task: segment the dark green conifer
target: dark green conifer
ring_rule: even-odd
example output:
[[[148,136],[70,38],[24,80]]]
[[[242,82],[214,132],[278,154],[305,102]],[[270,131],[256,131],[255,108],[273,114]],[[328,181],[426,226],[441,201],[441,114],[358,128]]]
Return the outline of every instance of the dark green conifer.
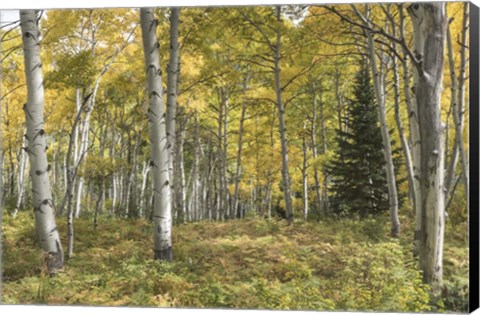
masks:
[[[372,214],[376,214],[389,209],[388,192],[385,169],[382,140],[378,119],[374,93],[367,64],[364,62],[356,76],[353,91],[353,98],[349,101],[344,116],[345,128],[343,132],[337,131],[336,139],[338,146],[335,156],[328,167],[328,173],[332,180],[330,188],[332,212],[336,215],[343,216],[358,215],[362,217]]]

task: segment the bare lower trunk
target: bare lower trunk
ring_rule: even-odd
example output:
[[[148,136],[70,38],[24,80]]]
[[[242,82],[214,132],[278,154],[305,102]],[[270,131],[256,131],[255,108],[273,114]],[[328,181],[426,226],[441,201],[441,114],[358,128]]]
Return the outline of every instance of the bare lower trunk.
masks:
[[[394,237],[398,237],[400,233],[400,224],[398,216],[398,200],[396,183],[391,144],[387,123],[387,117],[385,99],[384,80],[386,75],[383,70],[383,65],[380,67],[381,71],[377,66],[376,53],[374,45],[373,34],[367,31],[368,50],[373,81],[378,110],[377,110],[380,123],[380,128],[382,137],[386,174],[390,208],[391,230],[391,235]],[[367,16],[365,22],[368,27],[370,27],[370,23],[369,16]],[[370,14],[370,10],[367,5],[367,14]]]
[[[169,177],[173,179],[174,177],[174,164],[176,152],[175,148],[176,146],[176,131],[177,109],[177,87],[178,81],[177,77],[179,74],[179,44],[178,39],[179,17],[179,8],[171,8],[170,13],[170,51],[169,62],[167,68],[167,101],[166,124],[166,129],[169,153]],[[175,182],[171,180],[170,184],[173,190]],[[179,191],[175,187],[174,191]],[[176,198],[172,198],[173,201]]]
[[[438,294],[442,283],[443,264],[444,220],[444,208],[445,204],[444,191],[444,126],[441,120],[441,110],[440,101],[441,97],[444,62],[444,51],[447,22],[445,11],[445,3],[430,3],[428,4],[413,4],[408,8],[414,27],[414,33],[419,35],[415,44],[417,55],[421,63],[416,63],[417,75],[417,84],[414,91],[417,103],[421,143],[421,167],[420,172],[422,232],[420,242],[420,268],[422,269],[424,282],[431,285],[434,292]],[[423,51],[422,47],[429,47]]]
[[[303,211],[304,220],[306,221],[308,217],[308,210],[309,206],[308,201],[308,164],[307,143],[305,137],[306,137],[304,134],[302,141],[303,160],[302,167],[302,189]],[[306,129],[306,127],[304,124],[304,129]]]
[[[337,117],[338,129],[340,132],[341,135],[343,131],[342,116],[341,112],[343,107],[343,99],[340,90],[340,71],[338,67],[338,65],[336,65],[335,74],[335,93],[337,101],[337,107],[336,109],[337,113]]]
[[[405,49],[403,49],[404,60],[403,61],[403,77],[405,101],[407,105],[411,151],[413,174],[413,189],[412,193],[414,202],[415,220],[415,225],[413,253],[416,257],[419,254],[420,242],[422,232],[421,227],[422,223],[421,208],[422,193],[420,185],[421,143],[420,136],[417,100],[411,92],[416,88],[418,80],[418,72],[414,67],[414,84],[413,89],[410,83],[411,79],[410,62],[410,57]],[[418,53],[423,54],[423,47],[422,34],[417,32],[414,35],[415,48]],[[400,29],[401,37],[405,39],[405,19],[403,13],[403,5],[399,5],[400,19]]]
[[[75,212],[74,214],[75,218],[79,218],[81,210],[81,207],[83,194],[84,178],[82,177],[81,176],[78,182],[76,196],[76,203]]]
[[[470,193],[469,182],[469,173],[468,150],[465,148],[463,140],[464,120],[465,96],[465,91],[467,76],[466,72],[467,66],[467,61],[468,29],[470,26],[470,22],[469,18],[470,14],[469,10],[470,6],[470,3],[464,3],[464,9],[461,44],[461,51],[460,53],[461,59],[458,89],[459,92],[457,106],[454,107],[453,113],[456,118],[456,135],[458,132],[458,136],[456,137],[460,152],[460,156],[462,164],[463,180],[467,202],[467,208],[470,204],[469,199]]]
[[[407,175],[409,186],[409,195],[411,199],[413,207],[415,204],[415,198],[414,187],[415,183],[414,174],[413,163],[410,149],[407,138],[406,139],[403,123],[400,116],[400,83],[399,76],[398,61],[396,57],[393,57],[394,85],[394,96],[395,116],[395,120],[405,158],[406,164]]]
[[[243,147],[243,132],[245,116],[246,111],[247,107],[247,103],[244,99],[242,106],[240,118],[239,135],[237,148],[237,158],[235,178],[235,184],[233,200],[233,217],[239,217],[238,209],[239,207],[239,190],[241,171],[242,145]],[[243,90],[245,94],[247,90],[247,85],[248,77],[246,77],[244,83]]]
[[[322,98],[323,93],[322,86],[320,86],[319,105],[319,113],[321,133],[321,154],[325,155],[328,151],[327,141],[326,128],[326,120],[324,112],[324,107],[323,96]],[[328,175],[328,171],[324,166],[323,171],[323,186],[321,190],[322,194],[321,198],[322,202],[321,208],[323,209],[323,216],[325,217],[328,215],[329,211],[328,185],[329,180]]]
[[[18,187],[17,191],[18,191],[16,206],[13,215],[15,217],[22,206],[24,198],[25,186],[25,176],[27,168],[28,161],[27,156],[25,149],[27,148],[26,138],[22,136],[23,142],[22,140],[22,145],[18,170],[18,178],[17,183]]]
[[[79,156],[77,161],[75,156],[74,156],[76,147],[75,142],[77,132],[77,128],[82,112],[81,106],[78,110],[73,123],[68,146],[65,165],[66,169],[66,190],[64,200],[67,200],[67,259],[71,258],[73,254],[74,233],[73,218],[73,194],[75,186],[75,182],[78,166],[81,160]],[[61,208],[63,212],[64,207],[63,203]]]
[[[184,127],[180,133],[180,139],[178,149],[177,151],[178,155],[178,169],[177,176],[179,177],[178,182],[179,182],[178,186],[179,204],[179,210],[181,222],[183,222],[187,213],[186,189],[185,169],[184,152],[184,145],[186,134],[186,130]]]
[[[458,86],[457,82],[452,44],[452,40],[449,27],[447,27],[447,42],[448,52],[451,83],[452,114],[455,128],[455,142],[450,163],[447,172],[445,187],[446,192],[445,197],[447,200],[452,189],[458,157],[459,155],[462,167],[463,182],[468,205],[469,191],[469,176],[467,156],[463,138],[464,121],[463,116],[463,111],[465,100],[466,63],[467,32],[469,21],[469,4],[464,2],[464,10],[462,32],[460,58],[460,73],[458,77]]]
[[[55,222],[53,204],[50,183],[48,174],[49,168],[46,152],[47,145],[44,124],[44,93],[40,53],[40,34],[37,22],[37,16],[34,10],[20,10],[20,17],[24,52],[25,70],[28,96],[27,103],[24,108],[27,129],[28,151],[31,166],[32,194],[36,228],[40,245],[43,251],[47,269],[50,274],[54,274],[64,265],[63,252],[57,227]]]
[[[147,183],[148,175],[150,168],[146,162],[143,163],[142,174],[142,184],[140,193],[140,197],[139,216],[143,217],[145,210],[145,192]]]
[[[222,203],[224,206],[223,213],[224,211],[224,218],[228,218],[230,214],[230,196],[228,188],[227,168],[228,152],[228,125],[229,121],[230,93],[230,88],[227,83],[225,90],[225,99],[224,103],[225,109],[224,113],[223,134],[223,140],[222,149],[223,153],[221,166],[222,165],[221,171],[222,175],[222,180],[221,184],[223,185],[222,191],[223,189],[224,193],[221,197],[223,199]]]
[[[316,210],[317,214],[324,214],[325,210],[322,206],[321,183],[320,183],[318,166],[316,162],[318,157],[317,150],[316,132],[317,116],[317,104],[318,106],[316,89],[317,89],[315,82],[312,81],[312,87],[313,105],[311,123],[310,133],[311,143],[312,156],[314,163],[314,178],[315,182],[316,204]],[[321,93],[321,86],[319,87],[320,93],[320,107],[323,107]]]
[[[281,73],[280,63],[281,57],[280,48],[281,50],[281,31],[279,27],[277,27],[276,33],[276,46],[274,60],[275,67],[274,71],[275,77],[276,107],[277,105],[280,134],[281,147],[282,167],[282,175],[285,204],[285,210],[288,224],[293,224],[293,211],[291,195],[291,191],[290,176],[288,162],[288,145],[286,133],[285,112],[285,107],[282,98],[282,90],[280,77]],[[277,22],[281,24],[281,7],[276,5],[276,14]]]
[[[154,186],[154,212],[153,216],[154,228],[154,258],[157,259],[171,261],[173,257],[172,252],[172,245],[171,234],[172,224],[171,201],[171,192],[169,180],[168,163],[168,145],[165,122],[165,117],[163,107],[163,99],[161,70],[159,62],[159,46],[156,34],[157,24],[152,8],[142,8],[140,11],[143,44],[150,104],[149,111],[149,127],[151,146],[151,163]]]

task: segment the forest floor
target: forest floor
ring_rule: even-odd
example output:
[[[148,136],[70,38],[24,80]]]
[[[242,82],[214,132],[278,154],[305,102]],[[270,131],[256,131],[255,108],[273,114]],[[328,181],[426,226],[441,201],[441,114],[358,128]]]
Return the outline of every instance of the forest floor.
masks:
[[[42,256],[35,239],[33,214],[23,212],[15,219],[8,215],[4,216],[4,304],[59,304],[82,305],[138,306],[323,310],[428,311],[466,311],[468,296],[468,261],[467,230],[465,223],[454,227],[447,225],[444,265],[445,286],[442,299],[433,301],[428,295],[428,288],[421,284],[421,277],[411,253],[412,233],[407,218],[402,218],[404,234],[398,239],[389,238],[387,218],[298,223],[288,227],[284,221],[255,218],[218,223],[201,222],[176,225],[173,232],[174,262],[166,263],[152,260],[151,224],[146,220],[132,220],[101,217],[95,232],[90,218],[75,219],[75,241],[74,256],[66,262],[65,268],[55,277],[48,277],[42,267]],[[66,220],[57,219],[62,237],[66,235]]]

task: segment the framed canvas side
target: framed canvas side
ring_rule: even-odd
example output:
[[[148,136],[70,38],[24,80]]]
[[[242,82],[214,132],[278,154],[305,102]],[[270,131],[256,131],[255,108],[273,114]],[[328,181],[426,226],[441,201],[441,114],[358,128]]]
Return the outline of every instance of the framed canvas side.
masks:
[[[469,227],[470,255],[470,284],[469,311],[472,312],[479,307],[479,232],[479,151],[479,89],[480,85],[479,78],[479,38],[480,34],[479,21],[479,16],[480,8],[471,2],[470,5],[470,65],[470,88],[469,92],[470,108],[470,120],[469,129],[470,138],[469,145],[470,159],[471,163],[470,170],[470,184],[473,188],[470,192],[470,201],[469,208],[470,212]]]

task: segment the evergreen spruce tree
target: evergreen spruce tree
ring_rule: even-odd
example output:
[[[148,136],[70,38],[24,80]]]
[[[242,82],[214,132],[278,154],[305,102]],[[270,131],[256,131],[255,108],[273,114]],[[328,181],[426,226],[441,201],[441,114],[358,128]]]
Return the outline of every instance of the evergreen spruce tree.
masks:
[[[337,138],[338,148],[334,159],[327,168],[332,180],[330,189],[332,210],[335,215],[344,216],[358,215],[362,217],[388,210],[389,206],[388,199],[388,193],[383,152],[382,138],[380,132],[374,93],[367,64],[365,61],[356,76],[352,99],[349,103],[344,118],[346,127],[343,132],[337,131]]]

